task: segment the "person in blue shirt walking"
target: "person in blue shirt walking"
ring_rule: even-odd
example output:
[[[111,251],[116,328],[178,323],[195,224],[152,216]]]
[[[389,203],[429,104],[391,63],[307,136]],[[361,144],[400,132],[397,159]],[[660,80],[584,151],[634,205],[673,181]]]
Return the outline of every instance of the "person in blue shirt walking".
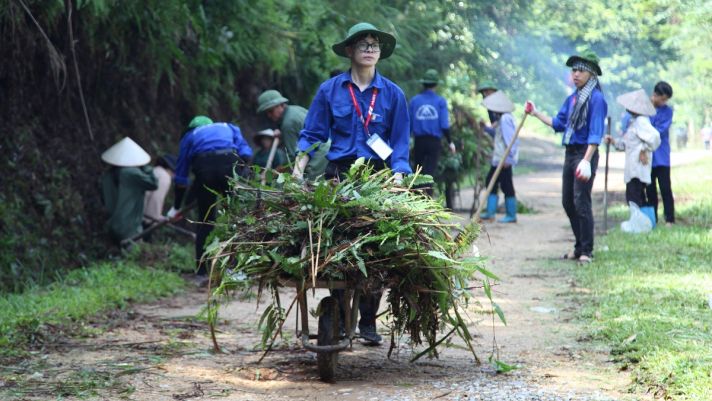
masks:
[[[381,75],[376,69],[377,62],[390,56],[395,49],[396,39],[391,35],[378,29],[371,24],[363,22],[352,26],[344,40],[331,46],[337,55],[351,59],[351,68],[321,84],[308,111],[304,126],[299,136],[298,149],[301,153],[297,157],[293,173],[296,178],[302,178],[306,166],[317,144],[322,144],[331,139],[331,147],[326,157],[329,161],[324,175],[325,179],[339,179],[358,158],[363,158],[378,171],[389,166],[394,173],[396,182],[400,183],[404,174],[410,174],[409,154],[410,121],[405,93],[394,83]],[[378,292],[361,297],[359,329],[360,335],[369,344],[379,345],[382,340],[376,329],[376,315],[382,293]]]
[[[564,133],[562,143],[566,149],[562,180],[562,203],[570,222],[575,238],[575,248],[564,255],[564,259],[575,259],[582,263],[588,263],[592,261],[594,241],[594,222],[591,201],[592,188],[599,157],[598,147],[603,137],[607,106],[598,78],[602,75],[598,56],[589,49],[578,55],[571,56],[565,64],[572,68],[572,78],[577,90],[566,99],[558,114],[553,118],[545,115],[537,110],[533,103],[527,102],[526,112],[536,117],[555,131]]]
[[[228,190],[228,179],[233,176],[234,169],[239,168],[238,164],[248,165],[253,155],[252,150],[241,134],[239,127],[229,123],[215,123],[206,116],[196,116],[190,123],[187,130],[180,143],[180,149],[174,178],[175,186],[175,195],[174,204],[167,214],[167,218],[174,218],[180,209],[189,181],[189,173],[191,169],[195,176],[195,180],[193,184],[198,205],[198,211],[202,224],[198,224],[196,236],[195,253],[198,276],[207,276],[207,269],[201,261],[204,250],[205,241],[212,230],[216,215],[216,209],[212,207],[217,200],[216,193],[225,194]]]
[[[422,167],[422,173],[435,177],[441,150],[441,141],[444,136],[448,141],[450,153],[456,154],[456,148],[450,136],[449,118],[447,101],[434,91],[439,82],[438,75],[436,69],[428,69],[420,81],[423,86],[423,91],[411,99],[409,106],[409,112],[411,119],[411,128],[414,138],[413,161],[415,165]],[[424,190],[432,196],[434,190],[430,187]]]
[[[669,133],[673,117],[673,108],[666,104],[673,94],[673,90],[670,84],[664,81],[660,81],[655,85],[651,99],[656,110],[656,114],[650,117],[650,121],[660,134],[661,144],[653,153],[652,164],[651,183],[646,187],[646,191],[649,203],[654,207],[656,222],[658,213],[658,196],[656,184],[660,187],[660,194],[663,201],[665,221],[668,226],[674,224],[675,220],[674,209],[674,199],[671,187],[670,172],[670,156],[671,150],[669,137]]]
[[[506,216],[498,221],[502,223],[516,223],[517,200],[513,183],[513,167],[518,163],[518,156],[519,138],[515,141],[509,153],[505,154],[506,149],[514,138],[516,130],[516,124],[512,112],[515,106],[502,91],[497,91],[484,98],[483,104],[487,109],[489,113],[494,113],[494,124],[492,136],[494,141],[491,166],[486,179],[486,186],[490,183],[501,160],[505,158],[504,164],[488,198],[486,211],[479,216],[483,220],[489,220],[494,218],[498,204],[498,191],[500,186],[505,197],[505,206]]]

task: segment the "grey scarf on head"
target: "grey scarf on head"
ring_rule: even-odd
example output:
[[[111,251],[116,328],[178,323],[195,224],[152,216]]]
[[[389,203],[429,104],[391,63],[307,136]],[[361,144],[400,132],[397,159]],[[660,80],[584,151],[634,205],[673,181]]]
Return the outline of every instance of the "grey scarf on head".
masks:
[[[570,127],[574,130],[581,129],[586,123],[588,115],[588,105],[591,93],[599,85],[597,77],[592,68],[585,63],[580,62],[573,66],[573,69],[585,70],[591,73],[591,77],[583,88],[577,89],[576,98],[576,102],[574,110],[570,118]]]

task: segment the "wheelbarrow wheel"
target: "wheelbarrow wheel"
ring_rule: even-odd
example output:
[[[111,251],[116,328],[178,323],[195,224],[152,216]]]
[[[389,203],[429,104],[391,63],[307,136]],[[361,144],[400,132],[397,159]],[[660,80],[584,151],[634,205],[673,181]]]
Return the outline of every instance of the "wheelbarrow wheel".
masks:
[[[339,316],[339,307],[337,299],[329,295],[321,300],[319,308],[321,312],[318,319],[317,345],[321,346],[338,344]],[[335,372],[338,359],[338,352],[319,352],[317,355],[317,364],[321,380],[327,382],[335,382]]]

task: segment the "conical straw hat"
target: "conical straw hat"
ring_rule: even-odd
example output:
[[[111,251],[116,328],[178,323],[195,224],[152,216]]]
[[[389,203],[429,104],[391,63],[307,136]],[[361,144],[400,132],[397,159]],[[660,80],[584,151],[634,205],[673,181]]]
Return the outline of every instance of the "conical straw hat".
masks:
[[[501,113],[508,113],[514,111],[514,105],[506,95],[501,91],[496,91],[484,99],[482,104],[489,110],[494,112]]]
[[[146,165],[150,162],[150,155],[135,142],[127,136],[107,150],[102,154],[101,159],[108,164],[120,167],[134,167]]]
[[[623,94],[617,97],[616,101],[627,110],[638,115],[651,116],[656,114],[655,108],[647,94],[643,89],[641,89]]]

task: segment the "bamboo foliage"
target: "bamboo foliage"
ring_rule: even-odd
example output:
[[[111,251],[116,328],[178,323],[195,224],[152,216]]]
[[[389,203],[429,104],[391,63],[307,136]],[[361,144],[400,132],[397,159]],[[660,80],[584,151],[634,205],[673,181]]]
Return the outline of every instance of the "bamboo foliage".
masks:
[[[231,195],[226,198],[205,256],[213,266],[211,277],[219,284],[211,290],[207,308],[209,321],[214,331],[219,306],[236,291],[257,287],[260,293],[267,288],[272,295],[272,303],[259,323],[263,332],[263,347],[270,348],[269,338],[280,329],[286,314],[276,295],[282,279],[306,283],[345,281],[352,286],[360,285],[368,291],[388,289],[390,331],[395,339],[407,334],[415,347],[424,343],[428,354],[437,355],[436,346],[442,342],[439,333],[457,334],[471,348],[472,337],[462,316],[462,309],[470,300],[469,286],[495,276],[483,268],[479,258],[462,259],[478,236],[479,227],[473,223],[462,228],[455,222],[452,214],[431,198],[408,188],[422,183],[423,177],[416,175],[407,179],[404,187],[395,187],[390,171],[373,172],[371,168],[357,162],[342,182],[319,181],[307,188],[283,173],[279,176],[276,187],[260,187],[240,179],[233,180]]]

